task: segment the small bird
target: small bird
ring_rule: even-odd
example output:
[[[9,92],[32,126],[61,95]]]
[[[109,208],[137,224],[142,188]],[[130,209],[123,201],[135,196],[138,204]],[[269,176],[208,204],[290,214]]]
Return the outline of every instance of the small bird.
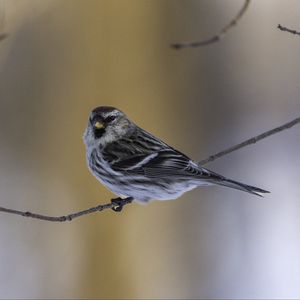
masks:
[[[176,199],[186,192],[200,186],[211,185],[219,185],[228,187],[243,191],[260,196],[268,191],[241,183],[227,178],[202,167],[183,153],[173,148],[161,140],[134,124],[123,112],[116,108],[107,106],[102,106],[96,108],[91,112],[84,135],[84,141],[86,148],[86,153],[88,166],[91,172],[97,179],[114,193],[121,197],[130,197],[140,202],[147,202],[151,200],[165,200]]]

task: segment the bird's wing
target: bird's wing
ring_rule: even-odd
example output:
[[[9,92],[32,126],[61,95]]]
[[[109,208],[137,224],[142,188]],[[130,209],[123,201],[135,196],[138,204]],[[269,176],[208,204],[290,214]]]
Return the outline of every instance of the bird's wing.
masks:
[[[170,149],[164,149],[154,153],[141,155],[135,155],[128,158],[124,160],[120,160],[112,164],[112,168],[116,171],[126,172],[133,175],[138,174],[153,178],[164,178],[170,176],[175,176],[179,178],[193,178],[191,177],[204,178],[209,179],[212,173],[205,169],[200,167],[195,163],[189,159],[189,158],[173,149],[169,148]]]
[[[119,171],[126,171],[138,169],[142,167],[155,158],[158,154],[156,153],[152,153],[150,154],[138,154],[130,156],[125,159],[121,159],[117,160],[113,163],[111,163],[111,166],[114,170]]]
[[[151,134],[139,128],[134,134],[135,135],[127,138],[123,138],[108,145],[102,152],[104,159],[109,163],[113,170],[121,172],[126,172],[133,175],[142,175],[153,178],[160,178],[170,176],[176,176],[179,178],[188,178],[195,177],[206,179],[216,178],[216,174],[205,169],[199,166],[188,157],[165,143]]]

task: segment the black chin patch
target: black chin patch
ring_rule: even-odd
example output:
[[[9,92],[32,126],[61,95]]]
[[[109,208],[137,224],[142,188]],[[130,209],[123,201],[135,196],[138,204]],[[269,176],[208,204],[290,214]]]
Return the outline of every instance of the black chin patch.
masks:
[[[95,139],[98,139],[102,137],[105,131],[105,130],[104,128],[98,129],[94,128],[94,135]]]

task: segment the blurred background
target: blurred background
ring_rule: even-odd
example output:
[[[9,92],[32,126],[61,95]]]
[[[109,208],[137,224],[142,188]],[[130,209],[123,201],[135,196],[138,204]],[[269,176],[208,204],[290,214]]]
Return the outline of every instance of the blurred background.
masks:
[[[10,35],[0,45],[0,206],[52,215],[61,215],[109,202],[113,195],[90,174],[86,166],[85,153],[82,137],[90,111],[98,105],[117,106],[138,124],[196,160],[201,159],[299,116],[300,37],[276,30],[278,23],[300,31],[300,1],[264,0],[252,1],[246,14],[221,42],[206,47],[176,51],[168,46],[173,42],[202,39],[210,36],[227,24],[243,5],[243,0],[185,0],[101,0],[97,1],[1,0],[0,5],[0,27]],[[209,163],[208,168],[234,179],[272,191],[265,199],[226,188],[213,187],[193,190],[175,201],[153,202],[146,206],[135,204],[125,207],[122,213],[107,211],[80,218],[68,223],[52,223],[0,213],[0,298],[268,298],[300,298],[300,247],[299,126]]]

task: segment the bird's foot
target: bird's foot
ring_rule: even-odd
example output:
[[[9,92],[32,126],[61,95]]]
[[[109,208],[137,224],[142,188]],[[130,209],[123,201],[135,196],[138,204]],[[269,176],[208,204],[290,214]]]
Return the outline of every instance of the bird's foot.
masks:
[[[131,203],[132,200],[134,200],[130,197],[123,199],[119,197],[117,198],[111,199],[111,203],[113,204],[112,210],[116,212],[121,212],[123,208],[124,205]]]
[[[119,197],[120,198],[117,198],[111,199],[111,203],[114,205],[111,209],[114,211],[118,212],[122,211],[124,204],[124,203],[123,199]]]
[[[123,199],[119,197],[120,198],[117,198],[111,199],[111,202],[114,206],[112,208],[113,211],[118,212],[122,211],[123,207],[123,203],[122,201]]]

